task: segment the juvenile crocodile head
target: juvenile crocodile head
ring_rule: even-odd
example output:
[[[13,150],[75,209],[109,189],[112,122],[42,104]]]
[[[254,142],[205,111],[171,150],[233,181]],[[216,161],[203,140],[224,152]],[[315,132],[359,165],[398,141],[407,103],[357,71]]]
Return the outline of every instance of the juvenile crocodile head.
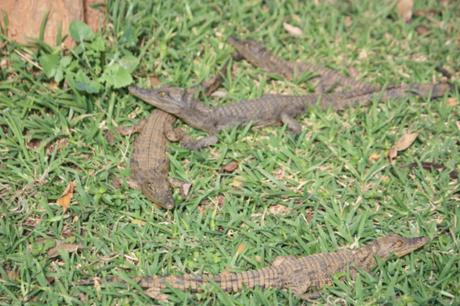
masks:
[[[128,89],[131,94],[156,107],[168,113],[175,115],[193,127],[207,131],[213,131],[214,124],[209,123],[209,114],[211,110],[193,96],[194,91],[188,91],[185,89],[166,86],[153,89],[146,89],[134,86],[130,86]]]
[[[396,234],[391,235],[380,238],[375,241],[371,245],[375,255],[380,257],[384,259],[388,257],[392,254],[396,255],[397,257],[401,257],[407,254],[412,252],[426,244],[430,240],[426,237],[407,238],[400,236]]]
[[[237,59],[238,58],[242,57],[254,65],[263,69],[267,70],[268,72],[279,73],[283,75],[288,79],[292,78],[293,73],[293,69],[289,64],[289,63],[279,58],[274,56],[264,45],[256,41],[250,40],[241,40],[232,36],[228,38],[228,43],[234,47],[238,53]]]
[[[160,109],[171,114],[178,115],[182,112],[189,107],[190,96],[185,89],[165,86],[160,88],[153,89],[142,88],[134,86],[130,86],[128,89],[131,94]]]
[[[144,183],[141,187],[142,191],[149,200],[155,203],[168,210],[174,208],[174,202],[171,190],[169,185],[166,181],[160,180],[149,181]]]

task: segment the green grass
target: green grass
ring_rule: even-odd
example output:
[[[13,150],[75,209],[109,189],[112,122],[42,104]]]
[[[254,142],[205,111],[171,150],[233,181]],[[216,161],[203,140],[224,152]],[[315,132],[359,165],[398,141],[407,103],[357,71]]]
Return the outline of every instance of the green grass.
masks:
[[[212,1],[132,1],[108,1],[109,29],[66,53],[71,64],[60,64],[64,52],[53,52],[44,46],[29,52],[10,41],[0,52],[0,57],[9,63],[0,72],[0,304],[147,304],[152,301],[134,284],[122,287],[111,285],[100,288],[76,286],[77,281],[95,276],[119,275],[126,278],[142,275],[195,272],[241,271],[266,266],[278,255],[295,255],[336,250],[340,247],[355,247],[392,232],[408,236],[425,235],[433,239],[424,248],[401,259],[390,260],[367,274],[361,273],[356,280],[338,280],[324,290],[318,303],[417,305],[421,304],[460,304],[460,234],[459,181],[449,180],[448,171],[434,172],[402,167],[411,162],[434,161],[445,164],[447,168],[460,170],[459,105],[449,106],[446,97],[433,101],[416,97],[337,112],[314,109],[301,118],[305,131],[296,138],[281,126],[261,129],[235,128],[221,133],[219,145],[193,153],[174,143],[171,148],[171,176],[194,184],[186,200],[175,191],[176,210],[169,212],[156,208],[142,194],[127,187],[133,138],[117,135],[115,127],[133,125],[153,108],[129,95],[123,84],[131,73],[137,84],[148,85],[148,76],[156,76],[164,83],[189,87],[211,76],[233,52],[225,40],[230,35],[260,40],[285,59],[311,60],[343,72],[353,66],[363,79],[377,84],[431,82],[439,77],[434,68],[440,64],[458,71],[460,25],[458,4],[451,0],[445,9],[436,1],[416,1],[416,9],[437,8],[443,13],[430,17],[416,17],[411,24],[402,24],[389,1],[339,1],[334,5],[297,2],[281,5],[271,1],[230,1],[226,4]],[[237,62],[238,73],[225,79],[226,99],[206,101],[214,105],[258,96],[265,92],[306,93],[310,87],[281,80],[271,81],[268,74],[246,64]],[[301,304],[290,292],[257,289],[228,294],[212,287],[204,293],[169,292],[171,301],[178,304],[223,304],[228,305]],[[385,157],[390,146],[408,130],[421,133],[415,143],[391,166]],[[58,241],[81,244],[81,251],[50,258],[46,251]],[[70,208],[66,213],[54,203],[71,180],[77,184]],[[110,61],[138,59],[136,70],[123,74]],[[292,38],[283,30],[283,21],[304,29],[304,37]],[[57,74],[46,69],[60,66],[64,79],[56,89],[50,82]],[[288,215],[270,215],[270,207],[283,204],[292,210]],[[234,159],[240,166],[234,173],[222,173],[221,167]],[[415,30],[418,25],[430,27],[430,36],[419,36]],[[105,136],[109,130],[116,136],[111,146]],[[105,82],[102,74],[108,71],[116,77]],[[111,182],[119,177],[122,186],[116,189]],[[208,203],[203,213],[198,209],[205,199]],[[374,162],[368,158],[375,153],[382,157]],[[241,243],[245,245],[244,253],[236,253]],[[457,90],[449,95],[459,101]],[[351,26],[346,26],[345,18],[352,18]],[[188,129],[195,137],[202,133]]]

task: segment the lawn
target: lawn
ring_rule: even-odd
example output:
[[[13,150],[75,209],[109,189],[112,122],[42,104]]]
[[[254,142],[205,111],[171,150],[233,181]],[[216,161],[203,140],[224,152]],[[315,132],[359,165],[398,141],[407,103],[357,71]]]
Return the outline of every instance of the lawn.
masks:
[[[0,37],[0,204],[0,304],[101,305],[149,304],[153,301],[133,282],[127,285],[77,286],[79,280],[114,275],[127,279],[141,275],[234,271],[265,267],[279,255],[304,255],[356,247],[393,232],[409,237],[423,235],[432,239],[424,248],[405,257],[383,263],[369,273],[359,273],[356,280],[338,279],[324,289],[318,303],[368,305],[460,304],[460,183],[449,177],[449,170],[460,170],[460,103],[457,89],[437,100],[415,97],[348,109],[339,113],[314,108],[299,119],[305,130],[295,137],[285,127],[275,126],[259,129],[240,127],[220,132],[217,146],[192,152],[175,143],[170,147],[171,178],[193,184],[187,196],[175,190],[176,209],[167,212],[151,204],[141,193],[128,187],[129,161],[136,135],[121,136],[116,127],[132,126],[147,116],[153,107],[127,94],[128,83],[149,86],[150,79],[159,79],[161,83],[184,87],[194,86],[215,73],[234,51],[225,41],[231,35],[258,40],[285,59],[315,62],[345,73],[357,73],[361,79],[380,85],[438,81],[442,76],[434,69],[440,65],[457,72],[460,53],[460,12],[458,2],[450,0],[445,8],[439,1],[416,1],[415,11],[426,10],[407,25],[399,19],[392,1],[275,1],[172,1],[112,0],[108,6],[108,27],[95,35],[79,25],[72,34],[82,39],[73,50],[65,51],[38,43],[38,49],[26,49]],[[307,82],[290,82],[243,63],[233,63],[234,73],[228,71],[223,87],[226,93],[224,98],[208,98],[206,104],[216,105],[272,93],[306,94],[314,88]],[[251,289],[230,295],[212,287],[199,294],[168,290],[170,301],[177,304],[268,305],[294,305],[303,303],[288,291]],[[390,165],[386,156],[391,146],[407,132],[418,132],[417,140]],[[70,182],[75,182],[75,190],[67,210],[55,203]],[[444,164],[444,171],[426,171],[420,165],[423,161]],[[283,27],[284,21],[303,30],[302,37],[293,37]],[[221,169],[234,160],[239,166],[234,172],[226,172]],[[204,135],[178,122],[192,136]],[[452,82],[458,85],[458,73],[453,74]],[[406,165],[417,162],[415,169]]]

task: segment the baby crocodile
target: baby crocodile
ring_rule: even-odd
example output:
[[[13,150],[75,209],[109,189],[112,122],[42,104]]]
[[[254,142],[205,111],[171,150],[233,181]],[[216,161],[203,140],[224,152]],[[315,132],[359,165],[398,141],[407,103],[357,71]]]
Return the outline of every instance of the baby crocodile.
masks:
[[[295,79],[305,73],[313,73],[315,78],[319,79],[316,88],[317,93],[327,92],[336,86],[340,86],[341,91],[345,90],[363,90],[361,92],[378,90],[378,86],[372,85],[347,77],[340,73],[331,69],[318,65],[299,62],[294,62],[286,61],[274,55],[263,45],[259,42],[251,40],[240,40],[235,37],[229,37],[228,42],[237,50],[239,58],[243,58],[255,66],[263,69],[269,72],[280,74],[289,80]]]
[[[393,255],[401,257],[427,244],[428,238],[424,237],[407,238],[395,234],[379,238],[369,244],[355,250],[343,250],[331,253],[323,253],[306,256],[278,256],[269,267],[237,273],[226,272],[216,275],[198,275],[188,274],[180,276],[158,276],[138,278],[136,280],[141,287],[147,289],[147,294],[154,298],[163,300],[167,299],[167,295],[161,294],[161,290],[168,288],[174,288],[182,290],[189,290],[194,292],[203,291],[203,286],[207,284],[214,284],[228,292],[235,292],[247,288],[261,287],[266,288],[289,289],[297,296],[304,299],[318,296],[313,293],[305,294],[309,291],[317,291],[327,284],[331,284],[335,274],[342,272],[350,272],[352,279],[359,270],[370,271],[377,263],[376,259],[385,260]],[[94,280],[83,280],[79,284],[84,285],[93,284]],[[111,281],[119,281],[119,278],[112,278]]]
[[[217,142],[217,133],[222,129],[238,125],[252,123],[256,125],[266,125],[278,122],[286,124],[294,132],[298,134],[301,130],[301,125],[293,118],[304,113],[308,107],[318,104],[324,108],[332,107],[336,111],[355,104],[364,105],[375,99],[386,100],[406,97],[411,91],[419,96],[432,97],[440,97],[451,87],[446,82],[438,84],[417,84],[396,86],[370,92],[368,88],[348,92],[319,95],[313,94],[302,96],[278,95],[267,95],[251,100],[246,100],[236,103],[212,108],[208,107],[193,96],[193,94],[184,89],[172,87],[166,87],[155,89],[145,89],[133,86],[129,86],[129,92],[142,100],[178,117],[191,126],[208,132],[210,136],[195,140],[184,141],[185,146],[191,149],[197,149],[212,145]]]
[[[170,137],[172,130],[172,125],[176,118],[168,113],[155,109],[151,114],[143,126],[140,134],[137,138],[134,144],[134,151],[131,160],[131,179],[137,188],[138,187],[149,200],[167,209],[172,209],[174,205],[172,193],[168,179],[169,165],[169,160],[167,156],[167,151],[168,143],[167,136]]]
[[[140,134],[134,144],[134,151],[131,160],[131,186],[140,189],[147,198],[154,203],[166,209],[172,209],[174,206],[173,196],[168,178],[169,166],[169,161],[167,157],[168,140],[176,141],[183,137],[180,132],[174,130],[172,126],[176,118],[168,113],[164,112],[159,109],[155,109],[141,128]],[[194,90],[201,89],[205,95],[210,95],[222,84],[223,78],[228,66],[228,61],[215,76],[199,85]]]

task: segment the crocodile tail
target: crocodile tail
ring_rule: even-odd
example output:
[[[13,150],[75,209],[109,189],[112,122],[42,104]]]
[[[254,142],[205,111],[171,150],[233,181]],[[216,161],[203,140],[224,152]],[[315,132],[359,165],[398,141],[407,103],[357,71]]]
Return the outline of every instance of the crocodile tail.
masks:
[[[202,287],[204,284],[212,282],[212,278],[210,277],[199,275],[185,274],[187,275],[182,275],[174,276],[176,275],[165,276],[161,276],[143,277],[138,280],[138,284],[143,288],[155,288],[160,289],[173,288],[181,290],[188,290],[193,292],[202,291]]]
[[[321,102],[322,105],[326,107],[330,106],[337,111],[353,105],[368,105],[372,100],[377,99],[381,101],[387,101],[391,99],[398,99],[410,96],[411,93],[419,96],[431,98],[441,97],[452,88],[452,85],[448,83],[439,83],[437,84],[414,84],[394,86],[385,88],[385,89],[372,92],[362,92],[345,97],[339,93],[339,94],[326,95]]]

